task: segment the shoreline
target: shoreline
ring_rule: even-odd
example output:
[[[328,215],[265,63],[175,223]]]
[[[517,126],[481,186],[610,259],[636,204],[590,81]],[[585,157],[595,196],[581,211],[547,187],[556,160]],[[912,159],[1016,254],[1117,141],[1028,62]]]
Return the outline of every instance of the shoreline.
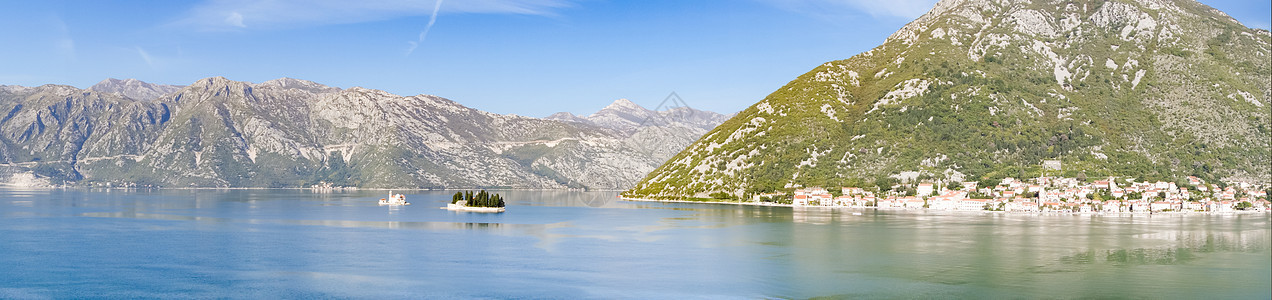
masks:
[[[451,203],[444,207],[439,208],[451,211],[471,212],[478,213],[501,213],[506,211],[506,207],[475,207],[463,205],[459,205]]]
[[[726,205],[736,205],[770,207],[808,208],[827,209],[844,209],[867,210],[898,211],[941,212],[976,213],[991,213],[1037,215],[1148,215],[1225,215],[1248,214],[1272,214],[1272,211],[1253,211],[1199,212],[1195,211],[1183,212],[1176,211],[1168,212],[1106,212],[1094,211],[1090,212],[1032,211],[999,211],[977,210],[938,210],[923,208],[889,208],[867,207],[833,206],[798,206],[791,204],[786,204],[759,202],[696,201],[684,200],[661,200],[640,198],[620,197],[620,201],[645,202],[679,203]]]

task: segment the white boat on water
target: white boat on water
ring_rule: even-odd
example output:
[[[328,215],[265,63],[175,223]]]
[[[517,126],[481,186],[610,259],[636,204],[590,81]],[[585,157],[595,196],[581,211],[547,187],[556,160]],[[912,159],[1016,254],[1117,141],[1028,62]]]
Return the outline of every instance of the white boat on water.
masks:
[[[400,194],[393,194],[391,190],[387,198],[383,198],[379,200],[379,205],[384,206],[397,206],[410,205],[410,203],[406,202],[404,195]]]

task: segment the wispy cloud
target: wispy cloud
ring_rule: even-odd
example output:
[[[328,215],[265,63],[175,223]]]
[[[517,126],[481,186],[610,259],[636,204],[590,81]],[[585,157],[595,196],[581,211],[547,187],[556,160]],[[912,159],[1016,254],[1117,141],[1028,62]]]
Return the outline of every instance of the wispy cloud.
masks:
[[[437,16],[440,11],[441,5],[442,7],[443,0],[437,0],[433,12],[430,17],[429,21],[425,27],[425,29],[420,33],[417,41],[408,41],[409,46],[406,52],[405,56],[409,57],[418,46],[423,43],[428,33],[436,22]]]
[[[138,46],[139,47],[135,47],[135,49],[138,54],[142,59],[149,67],[154,68],[154,62],[152,58],[148,52],[147,52],[142,48]]]
[[[226,18],[225,23],[230,26],[244,28],[247,26],[243,22],[243,17],[241,13],[235,12],[230,12]]]
[[[57,36],[53,41],[53,45],[54,51],[68,61],[74,61],[76,56],[76,47],[75,40],[71,37],[70,29],[65,21],[59,17],[54,17],[51,21]]]
[[[438,11],[440,0],[372,0],[356,1],[334,0],[281,0],[267,1],[245,0],[210,0],[194,7],[172,25],[210,31],[262,30],[294,28],[379,21],[405,17],[430,15],[435,17],[437,13],[482,13],[550,15],[560,8],[572,6],[576,0],[475,0],[455,1]]]
[[[55,44],[55,48],[60,55],[69,60],[74,60],[75,56],[75,42],[73,38],[68,37],[64,37],[56,40]]]
[[[840,14],[850,12],[862,12],[877,18],[884,17],[888,18],[915,19],[930,10],[938,0],[757,0],[787,10],[821,15],[834,14]]]

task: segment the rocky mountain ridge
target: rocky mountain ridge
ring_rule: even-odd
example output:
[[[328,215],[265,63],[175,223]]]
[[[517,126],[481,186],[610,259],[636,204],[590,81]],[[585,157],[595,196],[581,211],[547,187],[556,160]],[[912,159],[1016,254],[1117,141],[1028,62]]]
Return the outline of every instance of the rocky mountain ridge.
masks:
[[[41,178],[52,184],[99,186],[224,187],[299,187],[325,182],[340,186],[404,188],[467,188],[471,187],[620,189],[628,187],[676,151],[656,151],[647,145],[687,144],[699,137],[678,127],[652,125],[625,131],[585,124],[483,112],[440,97],[426,95],[402,96],[360,87],[341,89],[302,80],[285,78],[254,84],[213,76],[158,97],[141,96],[165,87],[130,81],[106,81],[90,90],[58,85],[0,88],[0,108],[7,112],[0,125],[0,175]]]
[[[152,100],[160,97],[180,90],[183,86],[147,83],[136,79],[122,79],[108,78],[88,88],[88,90],[111,93],[116,93],[128,98],[139,100]]]
[[[544,119],[576,122],[629,132],[646,126],[678,126],[706,132],[728,119],[731,116],[708,111],[699,110],[686,106],[670,107],[664,110],[658,111],[648,109],[626,99],[620,99],[594,113],[586,116],[577,116],[567,112],[560,112],[549,116]]]

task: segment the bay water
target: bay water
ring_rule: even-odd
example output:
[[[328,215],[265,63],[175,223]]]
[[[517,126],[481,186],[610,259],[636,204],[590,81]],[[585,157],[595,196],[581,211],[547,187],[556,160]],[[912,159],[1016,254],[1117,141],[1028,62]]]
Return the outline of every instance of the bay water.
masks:
[[[317,193],[309,190],[0,190],[0,298],[618,298],[1037,298],[1272,299],[1272,214],[1045,215],[1000,213],[804,208],[620,201],[614,192],[498,191],[509,203],[506,213],[489,214],[443,211],[455,191],[401,191],[413,205],[396,208],[376,205],[387,191]]]

